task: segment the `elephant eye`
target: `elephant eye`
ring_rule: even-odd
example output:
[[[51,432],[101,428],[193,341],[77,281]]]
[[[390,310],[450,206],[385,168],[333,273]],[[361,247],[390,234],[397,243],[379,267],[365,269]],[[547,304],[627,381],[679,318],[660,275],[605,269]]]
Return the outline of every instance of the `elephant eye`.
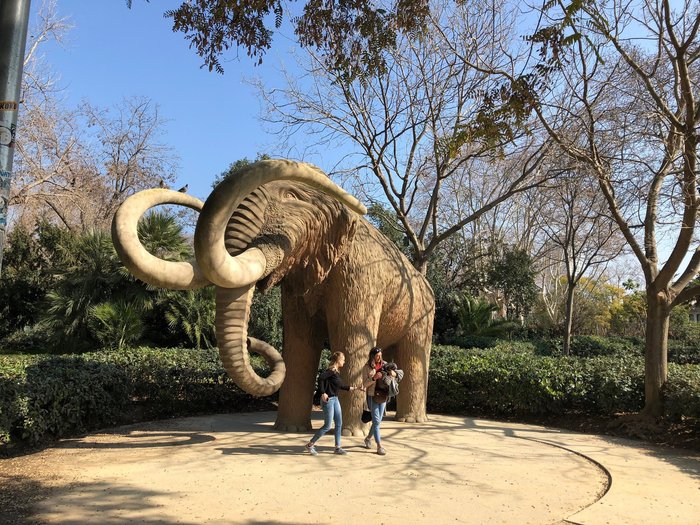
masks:
[[[290,190],[288,190],[284,193],[283,198],[288,199],[299,200],[299,196],[294,192]]]

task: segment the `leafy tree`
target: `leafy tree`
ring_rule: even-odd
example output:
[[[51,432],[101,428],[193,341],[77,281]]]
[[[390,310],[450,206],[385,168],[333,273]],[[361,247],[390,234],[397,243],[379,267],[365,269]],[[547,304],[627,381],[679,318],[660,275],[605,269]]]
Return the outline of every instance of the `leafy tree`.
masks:
[[[538,291],[535,281],[535,272],[531,258],[525,250],[515,248],[504,250],[501,256],[495,261],[493,266],[488,273],[488,283],[500,293],[509,318],[521,318],[529,313],[538,296]]]
[[[223,73],[219,58],[232,47],[243,47],[249,56],[262,61],[265,51],[271,47],[274,30],[280,28],[285,17],[290,18],[295,27],[295,32],[302,46],[324,50],[329,64],[356,74],[367,69],[381,69],[384,63],[382,50],[394,46],[397,32],[417,31],[421,29],[428,15],[428,3],[424,0],[400,0],[379,5],[349,0],[335,0],[329,3],[307,2],[300,15],[290,10],[289,5],[279,0],[199,0],[195,2],[185,1],[178,8],[165,11],[165,16],[173,19],[173,31],[183,32],[190,44],[203,59],[208,68]],[[127,6],[131,6],[132,0],[126,0]]]
[[[58,248],[68,234],[66,230],[42,220],[31,233],[23,228],[14,228],[8,237],[8,245],[5,253],[3,273],[0,279],[0,338],[12,332],[34,324],[38,321],[46,295],[56,281],[56,277],[53,272],[55,267],[60,267],[63,263],[64,255]]]
[[[179,260],[192,256],[192,248],[184,234],[182,226],[171,213],[152,210],[142,218],[137,227],[139,238],[146,249],[152,254],[159,258],[172,261]]]
[[[212,188],[216,187],[220,183],[225,179],[234,175],[241,169],[253,162],[257,162],[263,160],[268,160],[272,157],[266,154],[258,153],[254,161],[251,162],[247,157],[238,160],[230,164],[227,170],[223,172],[216,176],[212,184]]]
[[[616,334],[626,336],[643,337],[646,329],[646,301],[644,292],[636,290],[631,290],[620,300],[615,302],[611,309],[611,331]]]
[[[375,202],[368,206],[366,218],[372,224],[385,236],[394,243],[400,251],[410,258],[410,254],[409,243],[395,213],[394,213],[381,204]]]
[[[700,271],[700,252],[696,232],[700,206],[698,194],[698,145],[700,141],[700,70],[697,66],[697,50],[700,43],[700,12],[696,1],[618,2],[612,7],[602,2],[545,3],[540,10],[542,24],[531,39],[541,59],[523,67],[514,75],[507,71],[493,72],[510,85],[526,78],[539,78],[548,89],[527,89],[523,94],[549,135],[569,156],[590,169],[607,204],[609,213],[639,264],[645,279],[646,312],[645,373],[645,415],[652,417],[664,415],[663,388],[668,378],[668,333],[672,310],[695,297],[700,289],[689,285]],[[661,254],[660,238],[671,248],[668,255]]]

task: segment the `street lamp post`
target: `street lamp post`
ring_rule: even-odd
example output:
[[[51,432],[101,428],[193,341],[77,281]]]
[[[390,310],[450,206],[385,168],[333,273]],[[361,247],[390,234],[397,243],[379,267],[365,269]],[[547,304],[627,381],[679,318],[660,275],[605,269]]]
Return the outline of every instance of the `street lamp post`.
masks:
[[[7,216],[10,193],[10,184],[13,162],[18,109],[20,104],[21,84],[30,6],[30,0],[0,0],[0,7],[0,276],[2,268],[2,260],[6,236]]]

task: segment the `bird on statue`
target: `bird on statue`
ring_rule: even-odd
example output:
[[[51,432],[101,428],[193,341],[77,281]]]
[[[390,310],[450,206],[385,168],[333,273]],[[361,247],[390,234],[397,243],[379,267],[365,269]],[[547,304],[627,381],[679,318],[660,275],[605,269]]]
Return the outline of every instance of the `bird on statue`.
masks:
[[[186,185],[184,186],[177,191],[179,192],[186,193],[188,189],[188,184],[184,184]]]
[[[165,188],[166,186],[166,185],[163,179],[160,179],[159,183],[159,187],[161,188]]]

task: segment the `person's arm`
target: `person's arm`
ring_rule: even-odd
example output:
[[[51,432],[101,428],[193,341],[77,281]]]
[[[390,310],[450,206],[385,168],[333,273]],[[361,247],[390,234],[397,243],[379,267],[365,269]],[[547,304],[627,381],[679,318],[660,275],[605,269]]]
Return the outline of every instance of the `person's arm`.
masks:
[[[340,389],[351,392],[360,389],[364,389],[364,386],[358,387],[350,385],[347,385],[341,382],[340,378],[338,375],[334,375],[335,378],[337,389]]]
[[[369,387],[373,384],[375,383],[374,376],[374,370],[367,366],[363,367],[363,386],[365,389]]]
[[[328,377],[323,372],[319,378],[319,389],[321,393],[321,399],[324,403],[328,401],[329,397],[327,393],[328,389],[327,380],[328,382]]]

